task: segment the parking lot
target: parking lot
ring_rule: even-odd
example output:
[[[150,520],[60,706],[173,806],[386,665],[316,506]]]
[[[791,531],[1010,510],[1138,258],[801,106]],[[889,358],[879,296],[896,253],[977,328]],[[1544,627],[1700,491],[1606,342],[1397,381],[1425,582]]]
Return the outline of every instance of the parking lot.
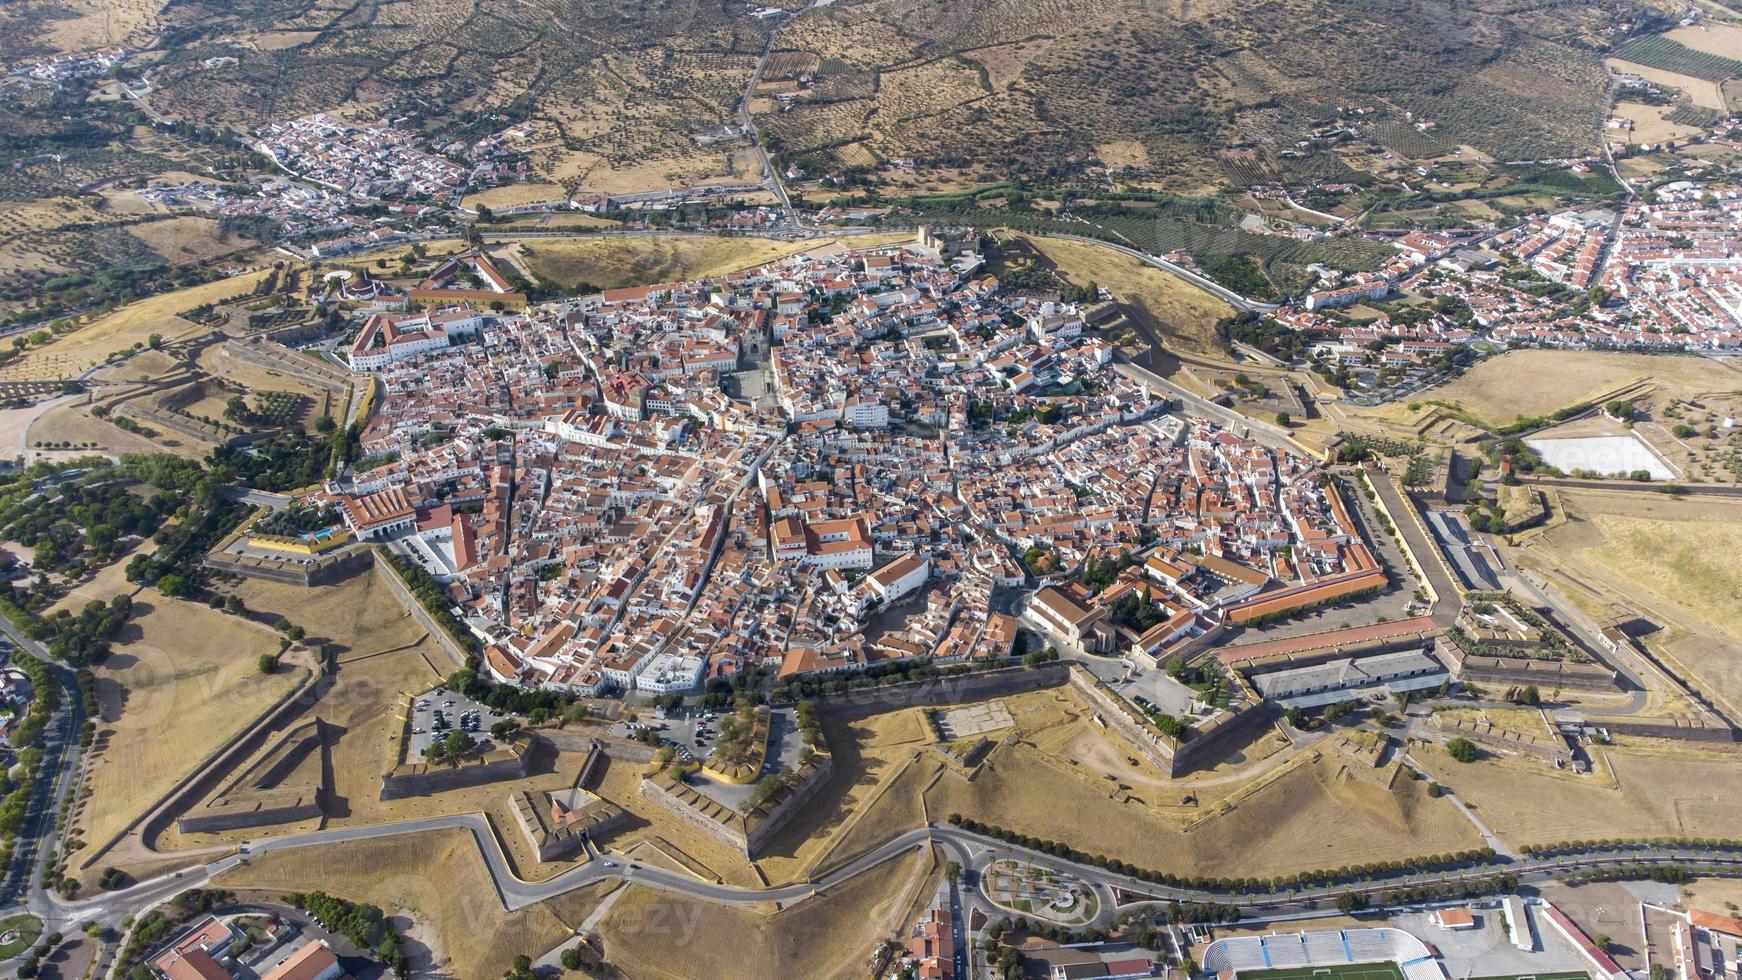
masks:
[[[650,729],[660,737],[662,743],[674,746],[679,760],[707,763],[718,736],[718,722],[724,714],[720,712],[705,712],[698,708],[686,708],[667,713],[665,717],[643,714],[637,723],[622,723],[612,726],[611,735],[624,738],[636,738],[643,729]],[[776,709],[770,718],[769,749],[761,774],[765,775],[784,767],[792,769],[797,767],[802,738],[792,709]],[[734,806],[751,795],[753,782],[740,785],[720,783],[699,773],[691,778],[691,785],[726,805]]]
[[[409,759],[421,759],[435,739],[445,737],[450,731],[464,730],[481,744],[491,743],[490,728],[497,722],[512,718],[511,714],[498,712],[457,693],[440,688],[416,697],[411,722],[412,727]]]
[[[649,713],[645,710],[639,711],[639,720],[633,723],[625,722],[611,726],[611,734],[623,738],[640,738],[645,730],[652,730],[660,739],[662,744],[668,744],[677,749],[679,759],[705,762],[711,752],[713,743],[718,737],[718,720],[722,713],[694,708],[685,708],[674,711]]]

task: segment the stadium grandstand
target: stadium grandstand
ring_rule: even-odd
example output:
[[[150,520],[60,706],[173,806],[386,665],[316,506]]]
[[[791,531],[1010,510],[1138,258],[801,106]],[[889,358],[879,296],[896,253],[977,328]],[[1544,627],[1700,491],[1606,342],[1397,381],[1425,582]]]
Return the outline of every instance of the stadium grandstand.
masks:
[[[1421,939],[1401,930],[1390,928],[1307,931],[1217,939],[1206,948],[1203,958],[1204,973],[1228,980],[1244,975],[1262,975],[1270,980],[1323,977],[1327,980],[1351,980],[1357,972],[1365,980],[1367,972],[1350,969],[1363,964],[1393,964],[1404,980],[1446,980],[1446,976],[1432,950]]]

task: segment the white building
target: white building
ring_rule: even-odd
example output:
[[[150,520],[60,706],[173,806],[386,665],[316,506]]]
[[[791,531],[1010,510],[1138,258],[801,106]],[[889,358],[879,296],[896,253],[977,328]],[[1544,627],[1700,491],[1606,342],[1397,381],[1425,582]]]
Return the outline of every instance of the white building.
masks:
[[[635,690],[656,694],[689,692],[700,686],[706,664],[704,659],[691,656],[681,656],[667,653],[654,656],[634,679]]]
[[[867,588],[884,604],[895,602],[922,586],[929,577],[930,562],[928,557],[906,555],[882,567],[867,577]]]
[[[847,402],[844,409],[844,420],[847,425],[854,428],[886,428],[889,423],[889,412],[887,406],[877,401],[854,399]]]
[[[483,325],[483,313],[467,307],[431,313],[394,314],[377,312],[369,317],[349,352],[349,361],[355,371],[378,371],[391,364],[427,351],[447,348],[457,337],[478,335]]]

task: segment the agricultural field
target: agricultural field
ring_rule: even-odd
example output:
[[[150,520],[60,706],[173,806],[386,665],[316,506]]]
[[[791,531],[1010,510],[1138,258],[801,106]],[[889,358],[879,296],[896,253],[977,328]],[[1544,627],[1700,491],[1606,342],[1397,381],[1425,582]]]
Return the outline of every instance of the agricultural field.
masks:
[[[1717,82],[1730,78],[1742,77],[1742,60],[1705,50],[1689,47],[1666,35],[1638,36],[1612,51],[1615,58],[1674,73]],[[1734,53],[1738,49],[1731,47],[1729,52]]]
[[[815,80],[789,112],[759,103],[759,123],[788,157],[803,160],[863,131],[879,158],[913,158],[923,172],[965,167],[980,173],[1054,173],[1082,160],[1135,169],[1150,185],[1179,192],[1250,180],[1252,172],[1238,164],[1255,146],[1289,147],[1336,105],[1371,104],[1399,120],[1407,110],[1438,122],[1434,137],[1394,135],[1410,154],[1435,155],[1465,143],[1501,158],[1531,158],[1594,150],[1592,120],[1601,109],[1606,84],[1601,64],[1585,47],[1541,38],[1592,37],[1604,19],[1588,8],[1560,3],[1527,12],[1483,3],[1472,11],[1478,34],[1519,38],[1497,52],[1428,10],[1413,7],[1407,20],[1350,4],[1284,3],[1255,23],[1224,2],[1179,6],[1063,0],[994,8],[964,8],[935,0],[861,0],[812,7],[780,31],[781,47],[816,55]],[[1358,35],[1371,40],[1359,49],[1339,48],[1334,59],[1305,38]],[[902,86],[901,78],[922,73],[930,82],[921,93]],[[1380,79],[1412,78],[1403,91]]]
[[[1675,122],[1670,118],[1677,110],[1674,106],[1669,107],[1622,101],[1615,106],[1613,115],[1633,121],[1633,129],[1628,135],[1630,143],[1656,144],[1672,140],[1684,140],[1691,136],[1697,136],[1703,132],[1702,128]]]
[[[778,911],[723,906],[632,885],[598,925],[605,957],[627,976],[678,979],[700,976],[771,976],[836,977],[859,976],[875,945],[887,936],[902,933],[930,896],[938,874],[938,862],[929,850],[917,850],[891,860],[835,888]]]
[[[1742,26],[1716,21],[1706,21],[1696,25],[1681,27],[1667,33],[1664,37],[1695,51],[1735,59],[1742,51]]]
[[[430,974],[457,977],[500,976],[517,954],[536,956],[562,941],[585,912],[566,922],[544,902],[510,914],[501,905],[471,834],[461,830],[441,830],[392,837],[286,850],[261,855],[215,879],[215,886],[267,897],[317,889],[352,901],[373,903],[391,914],[410,917],[412,940],[431,949]],[[579,903],[574,896],[567,896],[571,909]]]
[[[1376,140],[1401,156],[1416,160],[1427,160],[1445,155],[1453,149],[1430,132],[1418,129],[1415,125],[1403,120],[1396,120],[1367,125],[1366,130]]]
[[[152,594],[135,598],[133,617],[117,638],[113,653],[94,669],[100,712],[95,745],[81,784],[89,796],[76,809],[74,824],[89,848],[101,847],[222,744],[231,734],[240,731],[297,684],[306,671],[288,665],[270,676],[258,673],[257,655],[278,650],[272,630],[197,604]]]

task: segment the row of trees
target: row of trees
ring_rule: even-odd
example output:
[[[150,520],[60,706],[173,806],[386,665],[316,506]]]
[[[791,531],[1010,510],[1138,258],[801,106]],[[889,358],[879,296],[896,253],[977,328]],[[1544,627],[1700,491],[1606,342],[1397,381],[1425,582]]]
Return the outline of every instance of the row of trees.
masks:
[[[401,939],[388,922],[384,913],[379,907],[366,903],[354,903],[330,896],[320,891],[287,895],[287,900],[293,905],[308,912],[328,930],[343,935],[359,949],[373,952],[375,956],[401,976],[406,975],[406,957]]]
[[[994,838],[1059,858],[1093,866],[1163,886],[1209,892],[1259,894],[1362,882],[1414,873],[1461,870],[1496,861],[1495,851],[1485,847],[1414,859],[1385,861],[1300,872],[1293,875],[1268,878],[1217,878],[1158,872],[1101,855],[1085,853],[1065,843],[1031,836],[952,813],[948,818],[950,823],[970,832]]]
[[[1583,839],[1544,844],[1527,844],[1520,847],[1520,853],[1531,857],[1547,857],[1598,852],[1622,853],[1639,850],[1694,849],[1713,852],[1742,851],[1742,839],[1730,838],[1698,838],[1681,836],[1675,837]]]

